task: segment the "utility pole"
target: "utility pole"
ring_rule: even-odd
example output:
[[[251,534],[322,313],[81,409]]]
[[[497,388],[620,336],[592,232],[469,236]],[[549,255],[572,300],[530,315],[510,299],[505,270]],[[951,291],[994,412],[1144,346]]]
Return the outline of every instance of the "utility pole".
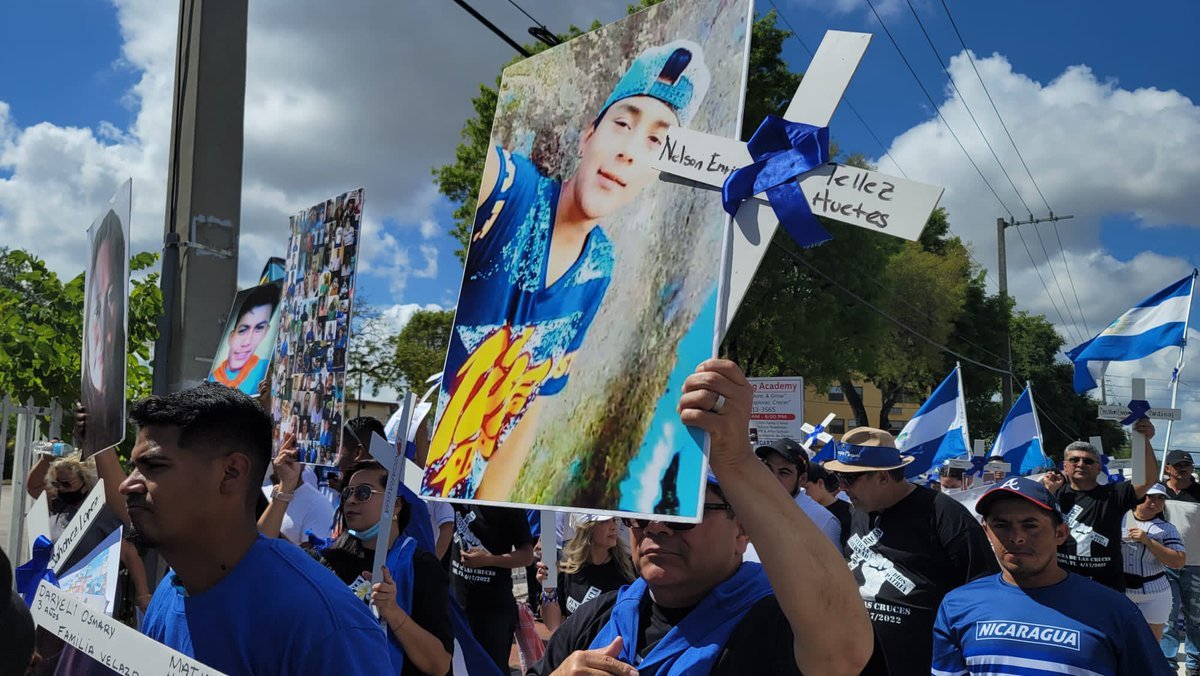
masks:
[[[998,272],[998,281],[999,293],[1002,301],[1007,301],[1008,295],[1005,230],[1010,227],[1016,227],[1022,225],[1072,219],[1074,215],[1062,216],[1056,216],[1051,212],[1048,217],[1035,219],[1031,214],[1028,220],[1007,222],[1004,218],[997,218]],[[1011,409],[1013,402],[1012,363],[1011,340],[1011,314],[1007,314],[1005,332],[1005,356],[1007,373],[1002,376],[1002,394],[1003,406],[1006,411]]]
[[[206,378],[236,289],[238,240],[240,225],[248,0],[180,0],[173,110],[162,265],[163,310],[155,350],[152,391],[160,395],[188,387]]]

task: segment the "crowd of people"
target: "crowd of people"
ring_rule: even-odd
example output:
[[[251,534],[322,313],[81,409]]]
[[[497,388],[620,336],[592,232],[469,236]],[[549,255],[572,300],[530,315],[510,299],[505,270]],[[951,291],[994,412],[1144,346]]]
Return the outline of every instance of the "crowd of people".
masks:
[[[48,493],[55,539],[101,477],[108,507],[73,556],[82,557],[110,531],[124,526],[122,593],[131,612],[122,618],[155,640],[227,674],[375,673],[507,673],[519,623],[513,571],[529,570],[530,606],[550,635],[540,659],[525,665],[526,674],[975,674],[984,673],[1171,674],[1180,641],[1185,642],[1188,674],[1197,673],[1196,639],[1200,637],[1200,557],[1189,558],[1197,513],[1200,495],[1189,454],[1171,450],[1162,482],[1101,481],[1101,454],[1085,441],[1066,446],[1062,471],[1035,478],[1009,476],[990,483],[971,511],[947,490],[972,478],[943,472],[937,487],[914,484],[903,477],[910,461],[887,431],[862,427],[844,433],[827,463],[811,463],[807,449],[789,438],[754,448],[746,442],[753,391],[735,363],[710,359],[685,381],[679,418],[710,435],[710,471],[698,524],[584,514],[564,516],[559,531],[538,533],[523,510],[423,501],[404,489],[385,519],[388,469],[370,456],[371,439],[385,434],[382,422],[361,416],[346,423],[334,468],[318,476],[305,465],[291,433],[273,459],[270,403],[217,383],[145,399],[129,412],[138,430],[127,474],[112,451],[81,462],[60,442],[38,460],[28,479],[30,494]],[[0,632],[7,673],[108,673],[98,662],[40,629]],[[151,593],[141,555],[152,548],[169,570]],[[16,597],[1,611],[6,622],[27,623],[26,602]],[[1150,468],[1153,427],[1145,418],[1136,423]],[[87,437],[87,410],[76,412],[76,438]],[[386,565],[371,575],[379,543],[386,543]],[[560,572],[549,587],[549,556]],[[473,653],[477,661],[454,662],[458,653]]]

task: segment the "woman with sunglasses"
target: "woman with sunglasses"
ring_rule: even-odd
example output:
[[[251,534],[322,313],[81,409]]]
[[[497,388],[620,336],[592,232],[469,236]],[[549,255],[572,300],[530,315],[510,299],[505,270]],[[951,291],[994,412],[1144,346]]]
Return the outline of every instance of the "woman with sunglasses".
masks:
[[[607,592],[616,591],[636,578],[628,543],[621,537],[616,518],[604,515],[572,514],[570,521],[575,534],[563,547],[558,588],[552,592],[543,592],[541,600],[543,622],[552,633],[583,604]],[[537,562],[537,578],[544,586],[548,570],[544,563]]]
[[[450,670],[454,639],[449,613],[448,579],[438,560],[428,551],[418,551],[415,540],[403,534],[412,513],[412,507],[399,495],[389,528],[387,561],[380,580],[374,581],[369,595],[370,601],[388,627],[389,651],[394,673],[403,675],[444,674]],[[321,560],[345,583],[357,588],[370,579],[388,474],[387,470],[375,460],[357,461],[347,472],[340,510],[342,533],[332,545],[320,553]]]

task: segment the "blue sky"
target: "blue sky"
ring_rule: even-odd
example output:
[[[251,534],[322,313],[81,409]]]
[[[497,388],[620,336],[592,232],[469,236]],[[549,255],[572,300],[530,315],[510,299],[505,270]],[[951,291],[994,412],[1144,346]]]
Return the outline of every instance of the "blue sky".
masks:
[[[240,279],[249,283],[267,256],[283,252],[287,213],[361,184],[367,192],[361,289],[400,326],[415,307],[452,307],[461,273],[447,232],[452,208],[431,185],[430,168],[451,161],[459,129],[480,82],[491,82],[513,52],[450,2],[398,3],[296,1],[250,5]],[[1200,264],[1200,107],[1200,46],[1192,34],[1200,21],[1200,3],[1179,1],[1150,3],[1016,1],[988,3],[946,1],[1022,153],[1055,213],[1077,215],[1058,226],[1084,316],[1060,320],[1017,236],[1009,237],[1010,286],[1021,307],[1049,315],[1069,343],[1109,321],[1125,308]],[[101,204],[126,177],[134,176],[134,246],[158,249],[162,224],[177,4],[156,0],[55,0],[38,3],[4,3],[0,23],[13,28],[0,43],[0,224],[6,245],[29,248],[67,275],[81,270],[83,233]],[[995,265],[995,219],[1004,213],[956,148],[864,0],[775,0],[804,42],[814,49],[826,29],[871,32],[875,36],[847,96],[912,179],[944,186],[953,230],[971,243],[977,260],[990,269]],[[968,119],[904,0],[876,0],[876,6],[925,86],[1008,207],[1023,218],[1025,213]],[[912,0],[915,8],[1004,164],[1038,216],[1045,212],[1006,140],[938,0]],[[623,17],[624,1],[525,0],[521,4],[553,30]],[[862,125],[843,104],[830,126],[840,148],[872,157],[884,172],[896,171]],[[1054,230],[1039,226],[1053,265],[1046,265],[1035,231],[1021,227],[1060,310],[1063,302],[1051,273],[1067,284]],[[521,40],[529,23],[505,0],[476,0],[475,7]],[[809,58],[797,40],[789,40],[784,57],[801,71]],[[1190,442],[1200,446],[1200,425]]]

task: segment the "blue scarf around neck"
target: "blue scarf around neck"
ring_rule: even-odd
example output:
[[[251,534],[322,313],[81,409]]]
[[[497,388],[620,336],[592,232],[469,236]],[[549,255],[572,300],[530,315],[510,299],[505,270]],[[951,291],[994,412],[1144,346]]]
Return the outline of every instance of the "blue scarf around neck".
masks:
[[[717,586],[678,624],[667,633],[639,663],[638,654],[639,617],[643,598],[648,589],[646,582],[640,578],[619,591],[609,619],[588,647],[594,650],[606,647],[619,635],[623,640],[623,647],[618,659],[637,668],[642,676],[670,676],[688,674],[706,674],[711,671],[720,652],[736,626],[756,603],[773,592],[761,565],[745,561],[732,576]]]

